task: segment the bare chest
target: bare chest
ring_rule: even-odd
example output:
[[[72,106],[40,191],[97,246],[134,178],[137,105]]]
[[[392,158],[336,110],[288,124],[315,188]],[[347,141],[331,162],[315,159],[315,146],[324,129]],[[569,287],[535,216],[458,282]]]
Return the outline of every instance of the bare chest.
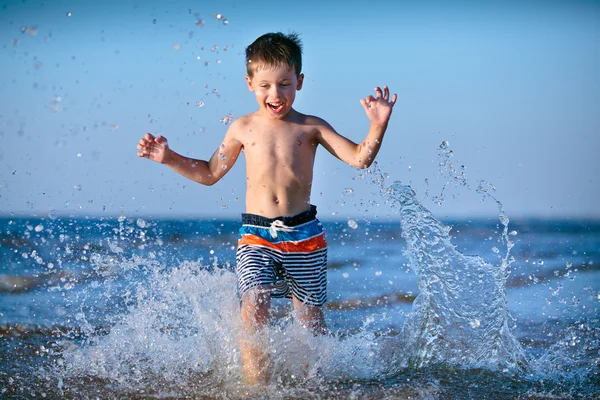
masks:
[[[287,130],[277,129],[265,129],[261,131],[249,131],[242,140],[246,157],[249,160],[261,160],[268,161],[266,159],[292,162],[297,159],[314,158],[316,147],[315,133],[307,129],[291,129]]]

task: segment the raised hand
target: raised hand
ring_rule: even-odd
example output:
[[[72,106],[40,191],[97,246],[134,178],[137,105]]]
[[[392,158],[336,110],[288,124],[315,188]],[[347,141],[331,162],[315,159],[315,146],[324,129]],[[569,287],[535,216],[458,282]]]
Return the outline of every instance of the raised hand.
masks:
[[[160,163],[164,163],[169,154],[170,149],[166,138],[162,136],[155,137],[149,133],[146,133],[144,137],[141,138],[137,146],[138,152],[138,157],[144,157],[149,159]]]
[[[383,90],[379,87],[375,87],[376,98],[371,95],[365,98],[360,100],[371,123],[381,125],[387,125],[389,120],[395,103],[397,99],[397,95],[393,94],[390,101],[390,94],[388,86],[384,86]]]

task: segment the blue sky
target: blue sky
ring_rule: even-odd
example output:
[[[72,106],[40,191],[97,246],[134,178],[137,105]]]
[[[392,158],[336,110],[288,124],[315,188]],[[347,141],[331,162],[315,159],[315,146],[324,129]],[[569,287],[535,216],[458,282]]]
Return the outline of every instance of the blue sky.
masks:
[[[473,190],[449,185],[441,208],[430,200],[441,191],[446,179],[439,172],[437,148],[446,139],[454,153],[453,164],[464,165],[470,187],[474,188],[481,179],[496,186],[495,197],[504,204],[509,217],[600,217],[599,196],[600,74],[600,3],[591,1],[459,2],[409,1],[387,2],[303,2],[289,7],[261,1],[168,2],[0,1],[0,204],[1,215],[173,216],[230,218],[244,211],[244,162],[241,158],[229,174],[213,188],[191,183],[164,167],[136,157],[136,141],[146,131],[166,136],[174,150],[193,157],[209,158],[228,128],[219,120],[231,113],[235,118],[255,110],[256,102],[244,83],[244,48],[258,36],[269,31],[298,31],[303,39],[305,84],[296,99],[296,110],[325,118],[341,133],[356,141],[363,138],[369,125],[358,100],[385,83],[399,96],[378,160],[379,168],[388,176],[387,183],[398,180],[413,187],[429,208],[440,217],[472,217],[496,215],[496,207]],[[317,157],[312,201],[319,206],[321,217],[386,216],[390,209],[370,180],[321,149]]]

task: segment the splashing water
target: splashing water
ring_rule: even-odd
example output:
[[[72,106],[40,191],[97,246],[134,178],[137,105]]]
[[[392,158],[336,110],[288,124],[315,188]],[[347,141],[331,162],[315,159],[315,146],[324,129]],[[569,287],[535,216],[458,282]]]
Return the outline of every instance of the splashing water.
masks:
[[[93,376],[111,381],[124,388],[148,387],[154,388],[156,382],[167,387],[189,384],[193,378],[212,375],[217,378],[202,380],[214,385],[215,379],[236,381],[229,375],[238,376],[239,354],[237,350],[239,325],[231,316],[239,313],[235,290],[235,277],[231,272],[220,269],[210,270],[198,263],[184,262],[177,268],[167,270],[146,259],[143,268],[148,276],[133,289],[125,292],[126,313],[115,315],[108,334],[98,334],[90,330],[86,339],[80,346],[67,347],[64,352],[64,367],[63,375],[65,379],[89,376]],[[131,268],[132,264],[124,263],[117,268]],[[196,389],[211,389],[202,385]],[[79,318],[84,320],[86,316],[82,313]]]
[[[270,355],[269,389],[280,393],[283,387],[298,389],[298,382],[317,384],[331,380],[371,380],[383,376],[394,376],[403,368],[420,368],[439,364],[512,370],[521,369],[527,362],[520,346],[511,333],[512,321],[507,310],[503,270],[486,263],[480,257],[461,255],[450,242],[449,230],[418,202],[410,188],[396,183],[387,189],[387,196],[399,206],[403,235],[407,245],[406,251],[412,267],[418,276],[420,292],[400,334],[386,335],[370,330],[367,323],[354,335],[337,333],[317,338],[294,324],[290,315],[272,324],[261,339]],[[240,381],[239,344],[242,330],[238,316],[239,305],[235,291],[235,276],[230,270],[195,262],[183,262],[175,268],[168,268],[152,258],[116,262],[99,256],[94,258],[95,270],[102,271],[106,281],[97,285],[106,289],[115,302],[123,303],[124,311],[117,312],[104,322],[111,328],[99,334],[82,310],[77,317],[81,326],[88,326],[83,343],[64,346],[61,375],[65,383],[88,376],[112,382],[115,387],[126,391],[139,390],[165,392],[184,386],[208,395],[226,392],[233,396]],[[126,271],[144,276],[121,292],[117,289],[121,284],[107,282],[112,278],[127,276]]]
[[[508,312],[505,288],[506,273],[504,269],[487,263],[480,256],[467,256],[456,250],[450,239],[450,228],[435,219],[433,215],[419,203],[410,187],[396,183],[388,189],[389,196],[399,203],[403,237],[407,243],[407,254],[412,268],[419,277],[419,294],[413,304],[413,312],[409,317],[403,329],[408,364],[412,366],[422,366],[429,363],[445,363],[475,367],[514,369],[527,363],[526,358],[520,345],[511,332],[515,325]]]
[[[232,122],[234,117],[233,116],[232,114],[229,114],[224,117],[220,119],[220,122],[224,124],[225,125],[227,125]]]

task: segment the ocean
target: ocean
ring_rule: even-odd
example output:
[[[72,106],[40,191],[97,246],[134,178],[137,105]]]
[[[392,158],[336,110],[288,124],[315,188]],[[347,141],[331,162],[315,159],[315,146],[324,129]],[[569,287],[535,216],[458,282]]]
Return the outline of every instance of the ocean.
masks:
[[[111,218],[59,217],[0,217],[0,398],[229,399],[262,398],[293,399],[571,399],[600,397],[600,221],[577,219],[509,219],[500,206],[498,218],[440,220],[419,202],[410,188],[397,183],[384,190],[394,216],[385,221],[361,219],[329,220],[322,216],[328,242],[328,302],[324,310],[329,333],[317,338],[295,324],[290,304],[284,300],[273,301],[271,324],[259,337],[269,355],[268,386],[250,389],[241,382],[239,345],[241,327],[234,269],[238,221],[210,219],[146,219],[124,216]]]

